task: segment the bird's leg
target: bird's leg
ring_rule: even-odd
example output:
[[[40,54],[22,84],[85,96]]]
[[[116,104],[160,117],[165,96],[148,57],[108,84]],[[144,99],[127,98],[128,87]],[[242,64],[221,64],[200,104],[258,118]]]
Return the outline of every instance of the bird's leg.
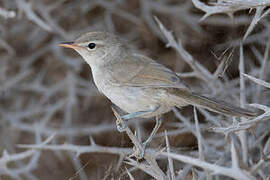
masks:
[[[154,112],[158,109],[159,109],[160,106],[155,106],[153,109],[144,111],[140,111],[128,114],[121,116],[121,119],[126,120],[131,119],[133,118],[142,116],[153,113]],[[124,120],[121,124],[121,127],[118,123],[117,126],[117,128],[119,132],[121,132],[125,131],[126,126],[127,126]]]
[[[146,147],[151,141],[157,132],[161,124],[162,120],[161,116],[160,115],[156,117],[156,122],[155,126],[147,140],[143,143],[142,158],[144,155]]]
[[[152,109],[147,110],[143,111],[140,111],[136,112],[121,116],[122,119],[127,120],[133,118],[142,116],[153,113],[153,112],[157,111],[157,108],[158,110],[160,106],[156,106]]]

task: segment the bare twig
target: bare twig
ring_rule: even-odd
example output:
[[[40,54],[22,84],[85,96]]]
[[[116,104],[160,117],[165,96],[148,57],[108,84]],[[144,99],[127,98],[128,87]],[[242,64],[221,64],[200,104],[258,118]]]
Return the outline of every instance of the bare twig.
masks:
[[[260,79],[258,79],[247,74],[243,74],[243,76],[244,76],[256,83],[267,88],[270,88],[270,83],[264,81]]]
[[[245,172],[238,168],[234,168],[239,166],[237,164],[233,164],[235,165],[231,167],[227,167],[219,166],[215,164],[211,164],[204,161],[198,159],[192,158],[188,156],[178,154],[170,153],[165,153],[165,152],[161,154],[165,156],[169,156],[172,158],[183,162],[186,163],[203,168],[213,172],[215,174],[219,174],[241,180],[247,180],[245,179],[255,180],[255,177],[253,177],[249,174],[246,172]],[[231,149],[232,151],[232,157],[235,156],[235,148],[233,144]],[[236,163],[236,160],[234,160],[234,163]]]
[[[171,180],[175,180],[175,175],[173,161],[171,158],[171,157],[168,156],[168,160],[169,166],[170,176]],[[167,152],[170,153],[170,148],[169,141],[167,133],[167,131],[165,131],[165,135],[166,145]]]
[[[196,72],[197,76],[197,77],[201,78],[206,81],[210,81],[210,83],[213,79],[213,77],[211,73],[205,68],[196,60],[184,49],[182,44],[180,40],[176,41],[171,32],[167,30],[157,17],[155,17],[155,19],[158,24],[160,29],[166,38],[168,42],[167,43],[167,47],[171,47],[175,49],[183,58],[184,61],[188,64],[189,64],[192,69]]]
[[[157,179],[166,179],[166,175],[163,172],[159,167],[156,161],[156,156],[157,158],[158,153],[148,153],[148,151],[150,150],[146,149],[143,157],[141,157],[143,150],[143,149],[142,145],[138,139],[132,132],[128,126],[126,126],[125,129],[125,131],[131,140],[135,147],[135,149],[134,153],[129,156],[128,160],[130,160],[127,163],[135,166],[154,177]],[[123,121],[115,109],[112,106],[112,109],[117,120],[118,121],[117,124],[123,124]],[[131,157],[134,156],[138,159],[140,159],[144,158],[147,162],[149,164],[142,163],[138,163],[129,157]]]
[[[270,118],[270,109],[266,106],[261,105],[257,104],[251,104],[249,105],[260,109],[261,109],[265,111],[264,113],[248,121],[240,122],[228,127],[222,128],[212,128],[214,132],[220,132],[226,134],[231,133],[229,132],[234,132],[238,131],[245,130],[252,128],[254,128],[258,123],[269,120]]]

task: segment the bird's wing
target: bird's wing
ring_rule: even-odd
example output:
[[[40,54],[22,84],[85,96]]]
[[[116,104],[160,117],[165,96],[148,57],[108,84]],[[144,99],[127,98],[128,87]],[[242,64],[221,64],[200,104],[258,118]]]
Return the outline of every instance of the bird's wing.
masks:
[[[133,56],[130,56],[119,63],[114,64],[109,66],[111,76],[113,80],[114,85],[121,86],[144,87],[171,87],[175,88],[188,89],[188,86],[183,83],[176,73],[167,68],[151,59],[141,55],[134,54]]]

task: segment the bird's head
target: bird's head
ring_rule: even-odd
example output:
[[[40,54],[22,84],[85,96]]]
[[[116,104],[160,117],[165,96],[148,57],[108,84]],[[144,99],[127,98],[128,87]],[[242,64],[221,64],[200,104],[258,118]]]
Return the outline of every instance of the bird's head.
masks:
[[[80,36],[73,42],[69,42],[61,43],[60,46],[68,48],[71,48],[78,52],[83,58],[91,67],[100,66],[106,65],[113,62],[115,60],[120,57],[126,52],[126,48],[117,36],[114,35],[106,32],[90,32]]]

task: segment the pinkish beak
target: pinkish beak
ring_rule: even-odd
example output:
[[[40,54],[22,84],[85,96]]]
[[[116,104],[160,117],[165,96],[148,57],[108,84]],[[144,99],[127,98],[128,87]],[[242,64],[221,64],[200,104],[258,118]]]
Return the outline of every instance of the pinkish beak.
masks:
[[[79,48],[81,47],[77,45],[73,42],[64,42],[60,44],[59,45],[59,46],[67,48],[71,48],[74,49]]]

